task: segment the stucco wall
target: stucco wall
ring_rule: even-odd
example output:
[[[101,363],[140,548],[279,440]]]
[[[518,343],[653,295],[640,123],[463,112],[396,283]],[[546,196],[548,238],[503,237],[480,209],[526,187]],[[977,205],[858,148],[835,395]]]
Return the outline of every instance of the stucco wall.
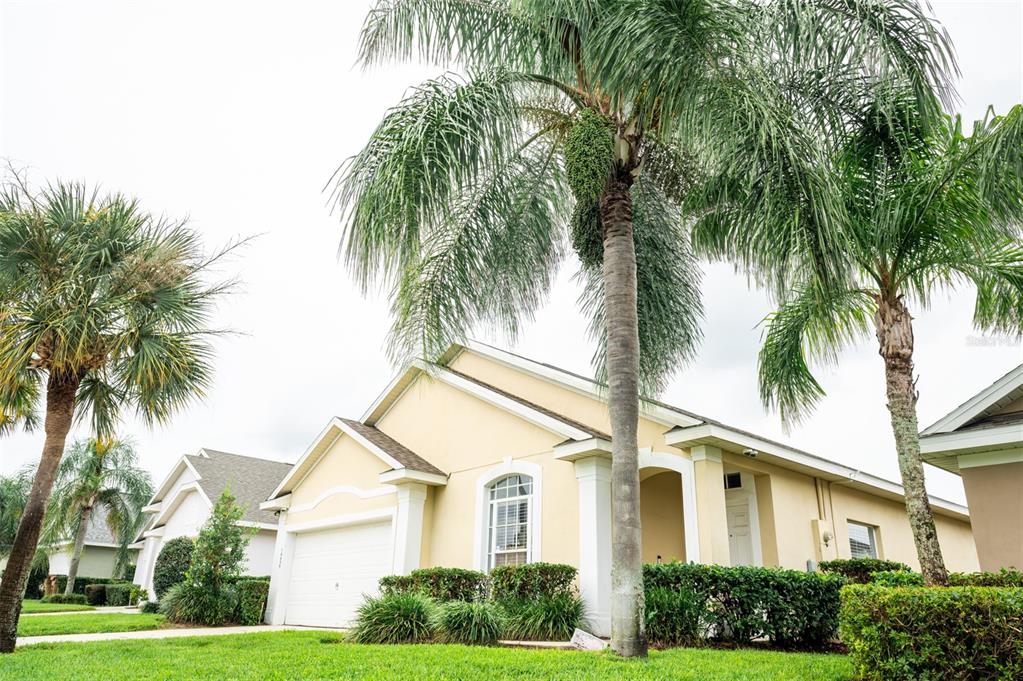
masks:
[[[393,486],[383,485],[379,482],[379,474],[390,469],[388,465],[344,433],[329,448],[301,482],[292,489],[291,508],[287,514],[286,525],[290,526],[342,515],[392,507],[397,503]],[[307,510],[298,510],[311,505],[315,505]]]
[[[205,523],[210,514],[210,506],[198,491],[192,491],[186,493],[174,511],[167,518],[164,525],[163,541],[167,541],[180,536],[196,536],[200,527]]]
[[[657,561],[659,555],[664,563],[675,560],[686,561],[682,500],[682,478],[677,472],[669,471],[657,473],[641,481],[641,513],[643,562],[652,563]]]
[[[970,509],[980,566],[985,570],[995,571],[1004,567],[1023,569],[1023,462],[960,469]]]
[[[86,546],[83,551],[78,570],[78,576],[83,577],[109,578],[113,576],[117,550],[115,548],[95,546]],[[49,574],[67,575],[71,558],[71,549],[53,552],[49,554]]]
[[[270,575],[276,537],[276,531],[260,530],[255,535],[251,536],[245,551],[245,558],[242,564],[242,570],[243,574],[254,576],[266,576]]]
[[[835,523],[834,528],[840,558],[850,558],[847,522],[850,520],[878,527],[879,558],[904,562],[915,570],[920,569],[909,523],[902,503],[879,498],[861,491],[832,483],[830,490]],[[952,571],[976,571],[979,566],[969,523],[956,520],[936,514],[935,519],[940,544],[947,568]]]

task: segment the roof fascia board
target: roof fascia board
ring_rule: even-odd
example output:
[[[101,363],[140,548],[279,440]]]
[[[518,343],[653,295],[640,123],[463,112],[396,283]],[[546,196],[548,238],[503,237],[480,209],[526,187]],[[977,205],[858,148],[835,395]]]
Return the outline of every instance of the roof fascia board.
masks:
[[[1018,388],[1023,386],[1023,364],[1017,367],[933,424],[922,431],[920,435],[932,435],[954,431],[980,415],[989,408]]]
[[[412,470],[405,468],[400,468],[394,470],[382,472],[379,476],[379,482],[386,484],[399,484],[405,482],[412,482],[421,483],[433,486],[442,486],[447,484],[447,476]]]
[[[273,500],[278,497],[281,493],[298,475],[303,466],[311,456],[313,456],[319,446],[325,439],[330,434],[337,428],[336,423],[339,420],[333,416],[328,423],[321,431],[307,448],[273,491],[268,497],[268,500]],[[338,437],[339,433],[334,433],[331,439],[331,443]],[[317,458],[323,454],[329,446],[317,454]]]
[[[708,424],[688,428],[676,429],[665,434],[665,442],[676,447],[684,447],[688,443],[698,439],[715,438],[733,443],[741,447],[755,449],[783,460],[837,477],[842,484],[857,483],[866,487],[896,495],[904,499],[904,488],[898,483],[803,452],[766,441],[760,438],[732,430],[721,425]],[[968,516],[967,507],[941,498],[928,495],[932,505],[951,513]]]
[[[1002,448],[1023,442],[1023,424],[1011,424],[1002,426],[974,430],[945,432],[919,438],[921,454],[928,455],[951,455],[955,452],[967,449],[974,449],[982,447]]]

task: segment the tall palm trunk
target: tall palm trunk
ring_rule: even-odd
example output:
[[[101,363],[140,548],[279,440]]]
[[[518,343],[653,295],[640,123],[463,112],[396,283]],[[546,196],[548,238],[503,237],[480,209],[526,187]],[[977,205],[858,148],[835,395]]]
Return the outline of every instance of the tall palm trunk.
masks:
[[[85,538],[93,508],[91,504],[83,508],[77,529],[74,542],[71,559],[68,570],[67,581],[65,589],[65,594],[72,594],[84,547]]]
[[[636,260],[633,232],[631,180],[613,179],[605,187],[600,202],[604,236],[603,276],[607,333],[607,370],[609,385],[609,409],[612,437],[612,591],[611,597],[612,648],[622,656],[644,656],[647,651],[644,627],[644,596],[642,578],[640,499],[637,432],[639,412],[639,349]]]
[[[906,511],[913,534],[922,573],[927,585],[946,585],[948,579],[939,544],[933,515],[925,485],[923,465],[920,452],[916,407],[917,395],[913,373],[913,358],[914,342],[911,316],[901,296],[881,295],[878,301],[875,323],[880,355],[884,358],[888,404],[905,496]]]
[[[14,650],[21,607],[21,602],[33,557],[37,547],[45,512],[65,445],[66,437],[72,425],[76,393],[79,381],[78,377],[65,374],[51,373],[48,381],[45,424],[45,440],[42,456],[30,491],[0,587],[0,653],[10,653]]]

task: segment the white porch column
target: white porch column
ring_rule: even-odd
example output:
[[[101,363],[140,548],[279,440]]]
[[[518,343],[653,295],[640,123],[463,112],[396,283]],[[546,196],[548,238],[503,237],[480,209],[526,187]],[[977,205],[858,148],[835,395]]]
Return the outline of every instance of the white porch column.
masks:
[[[600,636],[609,636],[611,629],[610,602],[611,590],[611,461],[607,458],[594,456],[576,460],[574,464],[578,483],[579,499],[579,586],[593,634]]]
[[[420,483],[411,483],[396,484],[398,501],[394,532],[393,574],[405,575],[420,567],[425,502],[427,495],[427,485]]]
[[[286,525],[287,509],[280,511],[278,515],[278,528],[275,542],[273,562],[271,566],[270,583],[264,620],[267,624],[279,625],[284,623],[286,612],[287,594],[292,566],[295,538],[295,534],[286,531]]]

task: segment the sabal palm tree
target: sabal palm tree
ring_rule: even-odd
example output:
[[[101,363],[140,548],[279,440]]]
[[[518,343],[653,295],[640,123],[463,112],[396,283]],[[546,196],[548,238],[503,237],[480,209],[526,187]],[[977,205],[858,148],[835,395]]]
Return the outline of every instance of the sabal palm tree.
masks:
[[[121,440],[92,438],[75,442],[61,460],[46,517],[43,541],[51,543],[73,540],[65,593],[72,594],[89,525],[99,511],[119,545],[114,574],[122,573],[128,562],[128,546],[134,539],[145,516],[142,511],[154,491],[150,473],[138,466],[138,457],[130,443]]]
[[[210,319],[213,304],[226,285],[206,282],[209,267],[223,251],[209,258],[203,255],[198,234],[183,224],[151,217],[133,200],[118,195],[102,196],[75,183],[58,183],[36,192],[15,174],[0,191],[0,413],[9,428],[17,419],[34,421],[37,410],[44,408],[45,442],[0,590],[0,653],[13,651],[22,593],[68,433],[75,420],[89,423],[96,437],[109,438],[123,411],[131,408],[147,423],[166,422],[174,412],[204,394],[211,376]]]
[[[945,117],[936,125],[927,126],[905,91],[896,86],[868,92],[854,124],[821,161],[836,178],[840,210],[831,218],[841,225],[841,237],[826,246],[847,259],[847,266],[833,276],[822,276],[809,251],[786,247],[772,237],[780,228],[769,217],[747,214],[720,200],[723,215],[709,216],[695,230],[697,243],[714,255],[728,257],[757,274],[773,278],[781,305],[768,319],[759,365],[760,392],[767,407],[779,409],[787,424],[806,416],[825,393],[810,371],[811,362],[836,362],[841,349],[864,338],[873,329],[884,365],[888,405],[908,514],[922,571],[927,584],[946,584],[947,578],[925,485],[919,446],[913,354],[914,340],[911,308],[926,308],[936,292],[953,291],[965,285],[976,286],[975,324],[978,328],[1019,334],[1023,324],[1023,111],[1018,105],[1004,117],[989,115],[966,134],[959,117]],[[817,229],[812,217],[803,217],[809,232]]]
[[[945,84],[951,63],[949,47],[914,0],[831,0],[763,2],[743,0],[383,0],[371,12],[362,31],[361,60],[365,65],[417,58],[462,69],[469,77],[445,76],[414,88],[382,121],[363,150],[340,169],[335,194],[345,228],[342,249],[357,280],[366,288],[381,285],[392,289],[391,355],[434,357],[481,322],[515,332],[544,301],[569,241],[582,262],[583,303],[599,348],[594,363],[607,380],[612,436],[612,647],[623,655],[644,654],[637,439],[640,387],[658,388],[691,355],[700,336],[698,274],[683,231],[678,205],[697,165],[719,171],[741,165],[750,179],[803,168],[814,132],[836,115],[834,78],[869,77],[894,70],[914,82],[921,103],[936,110],[931,89]],[[795,172],[808,192],[827,178]],[[799,124],[800,116],[813,119],[808,129]]]

